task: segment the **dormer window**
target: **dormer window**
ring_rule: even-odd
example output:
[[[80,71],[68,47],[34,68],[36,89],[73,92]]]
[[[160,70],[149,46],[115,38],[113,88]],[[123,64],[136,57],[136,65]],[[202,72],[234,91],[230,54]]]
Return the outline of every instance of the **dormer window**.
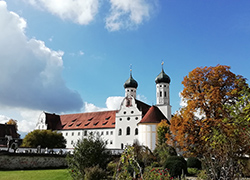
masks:
[[[79,126],[83,123],[80,123],[75,126]]]
[[[89,119],[87,120],[90,121],[94,118],[93,117]]]

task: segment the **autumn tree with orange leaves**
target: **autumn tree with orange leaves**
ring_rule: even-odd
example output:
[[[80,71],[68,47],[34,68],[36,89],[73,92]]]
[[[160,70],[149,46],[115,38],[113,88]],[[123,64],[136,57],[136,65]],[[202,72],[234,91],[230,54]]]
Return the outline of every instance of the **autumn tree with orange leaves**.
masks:
[[[218,179],[222,177],[234,178],[236,173],[240,171],[237,165],[239,157],[249,153],[250,147],[250,136],[247,135],[250,130],[249,115],[250,103],[249,88],[246,79],[239,75],[232,73],[229,66],[218,65],[214,67],[197,68],[190,72],[183,80],[184,89],[181,93],[182,99],[187,104],[178,111],[171,120],[170,133],[166,134],[167,139],[177,148],[186,154],[198,156],[203,159],[208,171],[207,172],[210,179]]]

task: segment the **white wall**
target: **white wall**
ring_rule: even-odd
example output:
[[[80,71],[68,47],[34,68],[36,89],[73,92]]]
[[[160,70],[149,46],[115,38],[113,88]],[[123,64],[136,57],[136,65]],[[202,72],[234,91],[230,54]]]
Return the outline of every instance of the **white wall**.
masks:
[[[74,146],[79,139],[87,137],[87,135],[91,133],[91,132],[96,135],[100,135],[101,138],[106,142],[107,148],[113,149],[114,147],[115,149],[114,140],[115,142],[114,137],[115,131],[114,133],[114,128],[109,128],[111,129],[92,129],[82,130],[84,129],[76,130],[58,130],[58,132],[61,132],[64,137],[65,138],[67,142],[66,143],[66,148],[74,148]]]
[[[139,142],[143,145],[147,146],[152,150],[154,150],[156,146],[157,140],[157,124],[153,124],[149,123],[147,124],[139,124]]]

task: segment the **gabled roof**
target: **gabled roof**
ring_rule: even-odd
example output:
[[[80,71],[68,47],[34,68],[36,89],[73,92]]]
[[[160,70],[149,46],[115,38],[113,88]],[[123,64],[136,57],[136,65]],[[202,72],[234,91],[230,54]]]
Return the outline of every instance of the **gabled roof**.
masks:
[[[5,138],[5,135],[12,136],[12,138],[19,138],[19,136],[16,130],[16,129],[15,125],[4,124],[0,124],[0,138]]]
[[[150,108],[150,107],[152,107],[147,104],[143,102],[136,99],[135,99],[137,106],[137,107],[142,113],[142,117],[145,115]]]
[[[100,112],[80,113],[76,114],[72,114],[58,115],[46,113],[46,122],[48,125],[48,129],[56,130],[85,129],[89,129],[110,128],[115,128],[115,122],[116,112],[118,111],[100,111]]]
[[[162,119],[163,120],[167,120],[167,121],[170,125],[170,122],[169,121],[159,109],[157,106],[151,106],[151,107],[146,114],[138,124],[141,123],[160,123]]]

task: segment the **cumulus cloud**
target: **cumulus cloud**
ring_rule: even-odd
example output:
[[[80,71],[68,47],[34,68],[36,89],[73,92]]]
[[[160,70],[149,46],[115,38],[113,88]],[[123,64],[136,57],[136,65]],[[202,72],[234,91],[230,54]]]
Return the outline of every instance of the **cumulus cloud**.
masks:
[[[116,96],[112,96],[114,97],[108,97],[106,101],[106,107],[103,107],[105,108],[95,106],[94,104],[85,102],[84,107],[84,111],[87,112],[105,111],[114,110],[118,110],[120,107],[122,101],[124,97]]]
[[[61,19],[70,20],[76,23],[83,25],[89,24],[94,18],[98,11],[99,5],[99,0],[28,0],[28,2],[34,6],[38,7],[38,8],[46,10],[54,15],[59,16]]]
[[[0,124],[3,124],[8,122],[10,120],[8,119],[12,119],[4,115],[0,115]]]
[[[116,31],[125,28],[130,28],[128,29],[134,28],[143,23],[144,20],[149,18],[151,5],[145,0],[125,0],[127,1],[121,0],[110,0],[111,6],[110,14],[106,19],[106,28],[111,31]]]
[[[52,112],[58,112],[76,110],[80,110],[83,104],[82,100],[79,93],[69,89],[62,78],[61,74],[63,67],[63,63],[62,59],[63,53],[62,51],[55,51],[48,48],[44,43],[45,42],[35,39],[28,39],[25,34],[26,21],[14,12],[8,12],[6,3],[4,1],[0,1],[0,27],[1,31],[0,36],[0,70],[1,74],[0,79],[0,106],[16,107],[37,110],[44,110]]]
[[[154,5],[153,2],[156,0],[147,1],[149,0],[109,0],[110,8],[109,12],[105,18],[106,28],[110,31],[116,31],[122,29],[131,29],[135,28],[149,18]],[[65,20],[69,20],[82,25],[86,25],[93,21],[95,17],[99,10],[100,0],[62,0],[64,1],[56,0],[28,0],[29,3],[37,8],[45,10]]]

